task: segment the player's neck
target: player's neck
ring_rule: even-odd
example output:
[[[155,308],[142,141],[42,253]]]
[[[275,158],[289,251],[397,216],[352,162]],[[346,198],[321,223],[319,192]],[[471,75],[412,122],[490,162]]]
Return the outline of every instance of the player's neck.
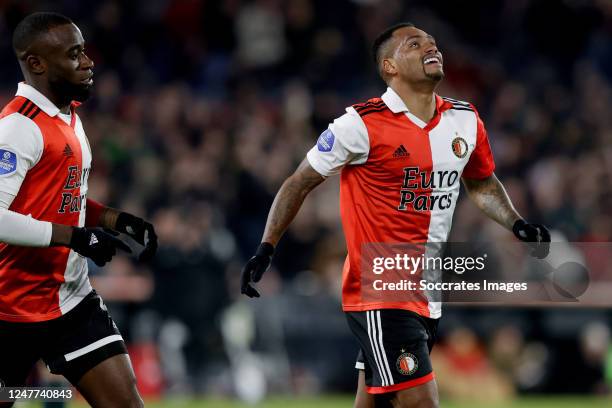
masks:
[[[398,94],[411,113],[426,123],[427,123],[434,117],[436,109],[436,102],[435,98],[434,87],[425,87],[421,89],[417,89],[409,84],[397,81],[399,82],[390,85],[393,90]]]
[[[61,113],[66,114],[70,114],[70,102],[67,103],[63,100],[66,98],[61,98],[55,95],[48,83],[44,81],[38,81],[34,79],[30,78],[26,78],[26,83],[34,88],[42,94],[48,99],[59,109]]]

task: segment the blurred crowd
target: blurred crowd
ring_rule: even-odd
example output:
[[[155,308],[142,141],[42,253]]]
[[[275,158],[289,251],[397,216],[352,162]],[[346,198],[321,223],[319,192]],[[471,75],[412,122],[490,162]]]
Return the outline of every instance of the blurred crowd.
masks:
[[[114,317],[133,346],[134,358],[158,366],[150,380],[151,392],[220,389],[232,392],[233,349],[245,349],[236,338],[258,338],[257,329],[246,327],[238,287],[239,268],[257,247],[274,194],[329,123],[351,105],[382,94],[386,88],[376,73],[369,47],[378,33],[395,22],[407,20],[435,36],[445,58],[446,77],[438,93],[474,103],[485,122],[497,165],[496,174],[502,180],[520,213],[527,219],[545,223],[567,241],[612,241],[612,7],[607,0],[430,2],[426,1],[225,0],[35,1],[0,0],[0,101],[9,101],[21,77],[10,47],[11,30],[27,12],[57,10],[73,18],[85,34],[87,54],[95,61],[95,95],[79,110],[94,153],[90,197],[151,219],[159,233],[161,248],[153,265],[141,266],[124,257],[103,270],[91,268],[95,287],[114,304]],[[513,311],[522,324],[499,326],[475,323],[464,310],[450,310],[448,330],[443,325],[438,367],[449,372],[477,364],[496,364],[507,377],[498,381],[499,395],[513,394],[517,390],[553,391],[555,364],[535,364],[541,353],[584,355],[593,378],[577,391],[604,393],[606,364],[610,317],[605,311],[586,311],[582,322],[565,331],[563,320],[540,311]],[[261,284],[264,298],[283,299],[289,293],[300,299],[325,298],[332,305],[319,315],[323,330],[349,351],[334,380],[329,366],[303,368],[296,343],[283,342],[294,381],[289,388],[350,390],[354,382],[351,353],[357,350],[342,319],[339,306],[341,268],[345,253],[338,208],[338,178],[331,179],[314,190],[279,246],[273,268]],[[465,197],[456,207],[452,241],[507,239],[508,233],[485,218]],[[308,372],[327,372],[330,380],[315,387]],[[600,343],[592,345],[577,333],[596,329]],[[553,371],[542,373],[543,382],[524,385],[536,369]],[[308,302],[288,308],[305,317]],[[560,324],[550,332],[536,326]],[[335,353],[327,347],[320,347],[322,356]],[[484,322],[497,318],[484,314]]]

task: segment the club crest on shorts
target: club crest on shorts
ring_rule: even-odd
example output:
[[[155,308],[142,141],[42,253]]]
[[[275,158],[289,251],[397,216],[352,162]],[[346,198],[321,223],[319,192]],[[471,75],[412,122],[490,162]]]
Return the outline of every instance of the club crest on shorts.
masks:
[[[399,372],[403,375],[409,376],[413,374],[418,368],[418,360],[416,356],[411,353],[402,351],[402,354],[398,358],[396,362],[396,367]]]
[[[452,140],[451,146],[453,153],[459,158],[464,158],[466,155],[468,151],[468,145],[465,139],[464,139],[457,134],[459,133],[455,133],[456,137]]]

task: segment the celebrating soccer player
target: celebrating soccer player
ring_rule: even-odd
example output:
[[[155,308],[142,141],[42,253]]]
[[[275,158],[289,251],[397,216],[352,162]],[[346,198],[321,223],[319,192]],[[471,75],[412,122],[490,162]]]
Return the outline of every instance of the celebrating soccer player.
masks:
[[[144,405],[136,388],[135,378],[123,339],[100,297],[92,289],[88,278],[87,257],[100,266],[110,261],[118,249],[130,252],[130,248],[117,238],[98,229],[104,228],[127,234],[145,247],[139,258],[145,262],[155,254],[157,241],[153,226],[139,217],[107,207],[87,198],[88,180],[92,159],[90,146],[75,108],[89,96],[93,83],[93,62],[85,53],[85,43],[80,30],[68,17],[54,13],[36,13],[26,17],[14,30],[13,44],[25,81],[18,85],[16,96],[0,113],[0,382],[6,386],[24,386],[27,375],[36,362],[42,358],[52,373],[64,375],[94,407],[132,407]]]
[[[360,373],[355,407],[438,407],[438,393],[429,355],[435,340],[438,320],[441,315],[440,302],[369,302],[361,296],[361,252],[363,243],[441,243],[447,239],[462,179],[469,196],[486,215],[513,232],[522,241],[530,242],[535,256],[544,258],[548,252],[549,233],[544,226],[527,222],[518,214],[494,172],[494,163],[485,127],[474,106],[470,103],[438,96],[434,91],[444,76],[443,58],[432,36],[409,23],[403,23],[386,29],[374,42],[373,53],[380,75],[389,87],[382,96],[350,107],[324,131],[297,170],[283,183],[271,207],[261,244],[242,272],[242,292],[250,297],[259,297],[251,282],[258,282],[269,266],[276,245],[299,209],[306,195],[328,177],[340,173],[341,214],[348,250],[343,272],[343,308],[349,324],[361,347],[356,366]]]

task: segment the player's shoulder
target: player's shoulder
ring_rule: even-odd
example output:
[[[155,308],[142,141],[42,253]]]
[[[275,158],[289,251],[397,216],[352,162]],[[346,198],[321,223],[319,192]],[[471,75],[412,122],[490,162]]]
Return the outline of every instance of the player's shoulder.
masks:
[[[467,101],[460,100],[444,96],[440,97],[446,102],[451,104],[453,106],[449,109],[451,110],[460,111],[466,111],[470,112],[477,113],[476,109],[473,104]]]
[[[4,143],[8,143],[20,145],[32,142],[39,146],[42,137],[42,133],[38,125],[34,120],[39,110],[37,106],[31,106],[27,104],[28,100],[21,101],[16,98],[4,107],[0,115],[0,138]]]
[[[371,98],[364,102],[353,104],[351,107],[358,115],[362,117],[373,113],[386,111],[387,107],[381,97],[377,97],[375,98]]]
[[[19,96],[17,96],[4,106],[0,114],[0,124],[11,127],[14,126],[22,127],[26,130],[37,128],[38,126],[35,121],[36,119],[42,111],[35,103],[26,98]]]
[[[350,139],[367,139],[368,131],[365,123],[362,117],[354,107],[354,105],[346,108],[346,110],[344,114],[336,118],[329,126],[329,128],[334,135],[340,139],[345,140],[348,144]]]
[[[13,112],[7,114],[0,117],[0,132],[4,133],[8,132],[14,135],[36,132],[34,133],[40,133],[40,129],[36,123],[33,119],[21,113],[17,112]]]
[[[23,117],[27,118],[33,121],[37,118],[42,111],[40,107],[37,104],[26,98],[21,96],[17,96],[5,105],[0,113],[0,118],[13,115],[18,114]]]

